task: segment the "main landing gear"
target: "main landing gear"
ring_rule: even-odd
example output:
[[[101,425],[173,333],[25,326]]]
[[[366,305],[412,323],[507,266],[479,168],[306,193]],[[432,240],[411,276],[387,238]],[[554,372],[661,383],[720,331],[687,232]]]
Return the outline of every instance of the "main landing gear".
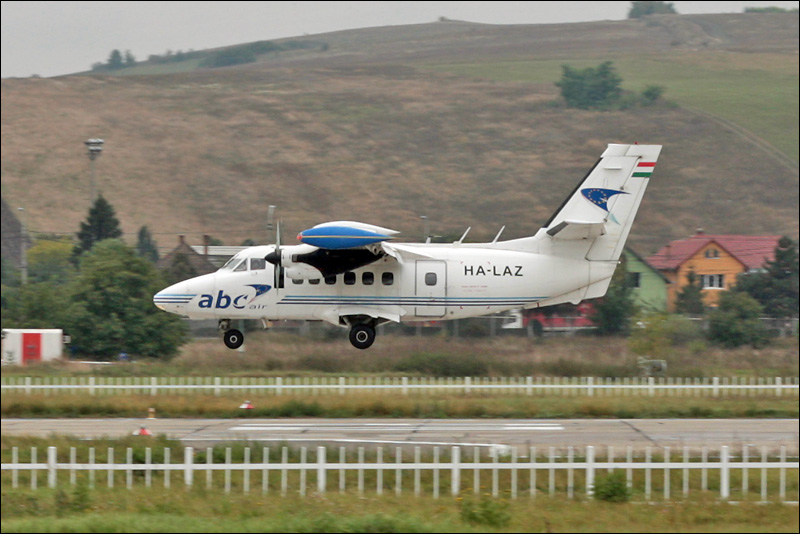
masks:
[[[224,319],[219,321],[219,325],[218,327],[223,333],[223,340],[226,346],[231,349],[237,349],[241,347],[244,341],[244,336],[242,332],[236,329],[230,329],[230,319]]]
[[[371,325],[365,324],[357,324],[351,327],[349,336],[350,342],[355,348],[362,349],[367,349],[374,343],[376,335],[375,329]]]

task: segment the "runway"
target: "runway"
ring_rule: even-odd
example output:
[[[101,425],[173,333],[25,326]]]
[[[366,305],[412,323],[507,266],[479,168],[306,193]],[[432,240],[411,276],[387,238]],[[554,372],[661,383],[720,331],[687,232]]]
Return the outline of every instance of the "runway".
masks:
[[[531,446],[560,448],[593,446],[640,450],[649,447],[669,447],[673,449],[730,446],[736,448],[746,445],[776,450],[785,445],[789,454],[798,454],[798,419],[554,419],[550,420],[514,419],[264,419],[112,419],[2,419],[2,434],[46,437],[54,433],[70,435],[85,439],[129,436],[144,426],[155,435],[162,434],[187,446],[202,447],[230,441],[275,442],[294,445],[365,446],[473,446],[524,450]]]

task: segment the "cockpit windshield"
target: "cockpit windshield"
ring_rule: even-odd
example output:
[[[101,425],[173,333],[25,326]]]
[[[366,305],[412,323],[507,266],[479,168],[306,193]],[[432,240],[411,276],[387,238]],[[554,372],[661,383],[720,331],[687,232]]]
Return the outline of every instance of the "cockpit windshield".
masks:
[[[232,271],[236,269],[242,261],[246,261],[241,253],[236,255],[235,255],[226,262],[219,270]]]

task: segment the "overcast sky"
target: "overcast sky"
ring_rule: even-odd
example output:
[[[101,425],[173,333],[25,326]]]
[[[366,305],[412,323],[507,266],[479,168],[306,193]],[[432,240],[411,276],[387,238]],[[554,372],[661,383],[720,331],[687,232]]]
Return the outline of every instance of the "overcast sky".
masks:
[[[54,76],[89,70],[92,64],[106,61],[112,49],[129,50],[140,60],[170,50],[198,50],[262,40],[276,39],[348,29],[433,22],[441,17],[479,23],[502,24],[540,24],[625,19],[631,3],[626,1],[572,2],[521,1],[465,2],[428,1],[383,2],[251,1],[134,2],[114,1],[91,2],[55,1],[3,1],[0,22],[2,29],[2,77]],[[743,12],[745,7],[779,6],[786,8],[798,8],[798,1],[676,1],[672,4],[680,14]]]

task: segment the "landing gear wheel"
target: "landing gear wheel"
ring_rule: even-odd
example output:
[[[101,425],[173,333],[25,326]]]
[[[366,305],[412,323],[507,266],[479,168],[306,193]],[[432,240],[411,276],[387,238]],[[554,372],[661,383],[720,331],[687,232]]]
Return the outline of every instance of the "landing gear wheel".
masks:
[[[374,342],[376,334],[374,328],[368,325],[363,324],[359,324],[352,327],[350,331],[349,338],[351,343],[354,347],[362,350],[370,347]]]
[[[224,342],[227,347],[231,349],[237,349],[243,345],[244,339],[244,335],[239,330],[235,329],[229,329],[224,334]]]

